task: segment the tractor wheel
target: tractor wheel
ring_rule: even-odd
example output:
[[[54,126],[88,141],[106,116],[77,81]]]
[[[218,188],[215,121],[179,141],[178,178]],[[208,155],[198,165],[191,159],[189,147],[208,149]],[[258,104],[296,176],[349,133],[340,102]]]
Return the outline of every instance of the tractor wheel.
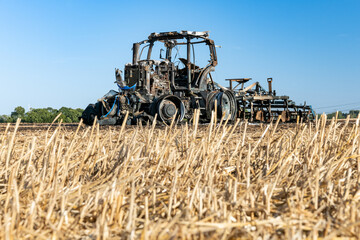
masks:
[[[168,96],[163,96],[156,100],[156,112],[158,115],[159,120],[160,120],[167,124],[170,124],[176,113],[176,121],[182,121],[184,117],[185,113],[185,107],[181,99],[176,96],[172,95],[166,95]]]
[[[230,91],[221,92],[219,91],[215,91],[217,92],[212,92],[209,96],[207,102],[207,114],[209,121],[211,118],[211,112],[215,110],[215,102],[217,103],[216,107],[217,111],[217,117],[219,121],[223,116],[224,121],[228,119],[232,121],[236,118],[237,110],[237,105],[236,100],[234,94]]]
[[[84,123],[88,125],[92,125],[94,122],[96,116],[99,119],[101,115],[101,111],[102,107],[100,102],[95,103],[97,104],[89,104],[83,112],[81,118],[82,118]]]

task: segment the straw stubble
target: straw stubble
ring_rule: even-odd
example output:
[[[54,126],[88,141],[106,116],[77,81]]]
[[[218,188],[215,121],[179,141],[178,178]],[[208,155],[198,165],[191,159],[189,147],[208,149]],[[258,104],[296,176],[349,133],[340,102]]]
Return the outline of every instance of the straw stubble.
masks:
[[[177,126],[173,121],[170,126],[157,126],[155,122],[137,126],[100,127],[95,123],[91,128],[80,125],[71,127],[55,122],[48,128],[33,128],[23,127],[19,120],[15,125],[1,125],[0,146],[0,216],[1,238],[9,239],[28,238],[74,238],[107,239],[129,238],[134,239],[203,238],[226,239],[230,238],[249,239],[257,238],[356,237],[360,235],[360,191],[359,187],[360,137],[359,122],[328,120],[324,116],[312,123],[280,124],[254,125],[238,121],[230,125],[225,122],[215,124],[216,116],[212,115],[212,122],[207,125],[199,124],[197,111],[193,122]]]

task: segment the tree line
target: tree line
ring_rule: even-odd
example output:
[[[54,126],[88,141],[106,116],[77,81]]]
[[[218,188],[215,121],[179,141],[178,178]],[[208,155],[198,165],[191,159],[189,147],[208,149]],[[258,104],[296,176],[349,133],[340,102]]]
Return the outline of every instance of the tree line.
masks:
[[[50,107],[46,108],[30,108],[30,110],[26,112],[24,108],[18,105],[10,115],[0,115],[0,123],[7,123],[16,122],[17,118],[21,118],[22,122],[29,123],[50,123],[54,120],[57,115],[61,113],[60,119],[65,123],[72,123],[79,122],[79,118],[84,110],[79,108],[75,109],[64,107],[57,110]]]
[[[344,113],[340,111],[337,112],[338,114],[338,119],[346,119],[349,115],[350,117],[351,118],[357,118],[359,114],[360,110],[351,110],[347,113]],[[333,112],[334,113],[327,114],[327,118],[329,119],[333,119],[331,118],[336,117],[336,112]]]
[[[9,123],[16,122],[17,118],[22,118],[22,122],[29,123],[51,123],[60,112],[61,114],[60,118],[65,123],[74,123],[79,122],[79,118],[84,110],[80,108],[73,109],[67,107],[63,107],[58,110],[50,107],[46,108],[31,108],[27,113],[24,108],[18,105],[10,115],[0,115],[0,123]],[[347,114],[340,111],[338,113],[338,119],[346,119],[350,114],[350,118],[357,118],[359,114],[360,110],[350,110]],[[336,112],[327,114],[327,118],[330,119],[336,116]]]

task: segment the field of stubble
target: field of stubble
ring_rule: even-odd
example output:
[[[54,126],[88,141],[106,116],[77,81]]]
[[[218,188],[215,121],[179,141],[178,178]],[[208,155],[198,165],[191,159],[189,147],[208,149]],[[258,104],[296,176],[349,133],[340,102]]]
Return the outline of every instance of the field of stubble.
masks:
[[[339,122],[322,119],[313,123],[252,125],[245,122],[238,122],[232,125],[180,125],[161,127],[150,124],[146,126],[88,127],[81,125],[40,125],[30,126],[22,124],[0,125],[0,226],[2,239],[157,239],[179,238],[184,239],[288,239],[349,237],[356,239],[360,234],[360,189],[359,181],[360,159],[360,131],[359,122]]]

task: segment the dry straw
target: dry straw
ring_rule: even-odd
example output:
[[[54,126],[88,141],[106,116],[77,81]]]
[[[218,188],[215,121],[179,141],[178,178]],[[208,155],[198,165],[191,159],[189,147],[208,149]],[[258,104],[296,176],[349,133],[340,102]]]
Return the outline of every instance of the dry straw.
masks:
[[[238,121],[232,125],[221,122],[215,125],[216,115],[212,116],[213,121],[206,126],[198,124],[198,113],[196,111],[193,124],[158,126],[154,123],[130,127],[124,125],[117,127],[99,127],[96,123],[90,128],[80,124],[76,127],[68,127],[58,122],[47,128],[35,128],[23,127],[19,120],[15,125],[1,125],[0,140],[0,219],[1,239],[33,238],[40,239],[74,238],[91,239],[167,239],[171,238],[194,239],[259,239],[288,239],[349,237],[356,238],[360,235],[360,192],[359,188],[360,152],[360,135],[359,120],[340,122],[336,119],[328,120],[323,116],[313,123],[281,124],[254,125]]]

